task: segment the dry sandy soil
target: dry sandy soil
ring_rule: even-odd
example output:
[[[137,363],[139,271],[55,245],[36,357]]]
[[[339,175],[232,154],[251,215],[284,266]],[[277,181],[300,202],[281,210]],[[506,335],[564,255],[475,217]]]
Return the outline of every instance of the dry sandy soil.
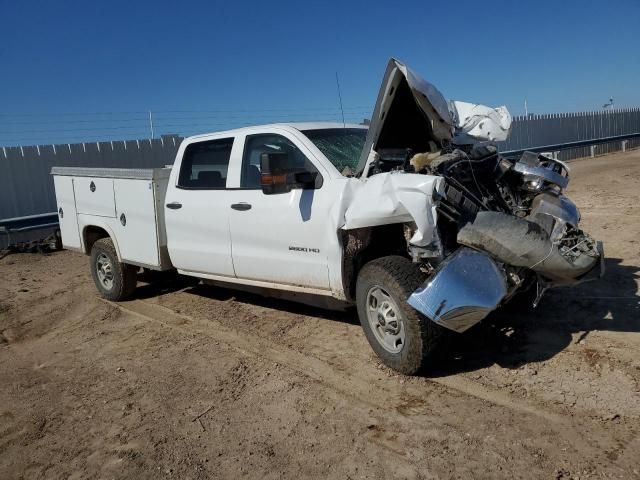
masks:
[[[412,478],[640,478],[640,313],[638,292],[640,261],[640,151],[574,162],[570,194],[582,209],[584,228],[605,243],[607,274],[604,280],[572,289],[549,292],[535,312],[506,308],[463,335],[452,335],[440,360],[422,377],[406,378],[381,367],[368,346],[353,311],[336,313],[184,281],[166,286],[140,285],[135,299],[117,305],[98,298],[89,274],[87,257],[69,252],[12,255],[0,260],[0,478]]]

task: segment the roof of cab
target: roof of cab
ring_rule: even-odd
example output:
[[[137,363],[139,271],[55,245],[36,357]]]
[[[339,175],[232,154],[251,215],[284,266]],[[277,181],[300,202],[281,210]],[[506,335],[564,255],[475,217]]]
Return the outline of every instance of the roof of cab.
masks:
[[[300,131],[337,128],[350,128],[367,129],[368,125],[356,124],[345,124],[337,122],[287,122],[285,123],[277,123],[249,126],[223,131],[219,131],[200,134],[188,137],[184,140],[192,140],[199,139],[213,135],[226,134],[235,135],[261,129],[267,127],[283,127],[292,128]]]

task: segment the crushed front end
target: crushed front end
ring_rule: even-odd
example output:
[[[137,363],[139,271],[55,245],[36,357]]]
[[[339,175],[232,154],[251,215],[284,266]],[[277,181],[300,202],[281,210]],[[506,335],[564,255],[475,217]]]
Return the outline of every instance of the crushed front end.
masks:
[[[398,220],[405,214],[414,219],[404,224],[408,253],[430,276],[408,299],[408,303],[435,322],[454,331],[462,332],[480,321],[490,312],[511,299],[516,292],[528,288],[538,289],[534,305],[538,303],[545,290],[555,286],[576,284],[603,275],[603,246],[579,228],[580,216],[577,206],[563,194],[569,182],[569,167],[562,162],[528,151],[515,160],[501,156],[492,142],[507,139],[512,118],[504,107],[493,108],[464,102],[447,102],[437,89],[393,58],[389,63],[378,97],[358,171],[365,184],[362,197],[371,205],[372,192],[378,192],[379,204],[387,204]],[[432,197],[412,204],[404,193],[416,190],[406,188],[409,183],[421,185],[424,191],[433,190]],[[401,182],[398,176],[431,178],[429,183],[406,179]],[[417,206],[422,206],[427,222],[417,216]],[[392,217],[375,206],[378,216]],[[362,214],[354,207],[347,217]],[[389,187],[373,189],[379,183]],[[378,217],[376,223],[386,223]]]
[[[407,300],[411,305],[436,322],[459,333],[469,328],[511,297],[520,289],[537,288],[536,305],[547,288],[574,284],[603,275],[603,246],[579,228],[580,214],[574,203],[562,193],[569,180],[567,166],[561,162],[527,151],[516,161],[501,157],[492,147],[473,148],[469,153],[458,149],[437,158],[423,169],[430,174],[444,176],[446,184],[438,205],[438,228],[443,246],[443,261],[436,265],[428,281]]]

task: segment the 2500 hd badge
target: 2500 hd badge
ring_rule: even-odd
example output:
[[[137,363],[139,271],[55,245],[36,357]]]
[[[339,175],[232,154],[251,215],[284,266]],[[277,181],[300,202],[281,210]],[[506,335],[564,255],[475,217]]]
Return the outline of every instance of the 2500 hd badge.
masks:
[[[289,246],[289,250],[291,251],[295,251],[313,253],[318,253],[321,251],[317,248],[298,247],[296,246]]]

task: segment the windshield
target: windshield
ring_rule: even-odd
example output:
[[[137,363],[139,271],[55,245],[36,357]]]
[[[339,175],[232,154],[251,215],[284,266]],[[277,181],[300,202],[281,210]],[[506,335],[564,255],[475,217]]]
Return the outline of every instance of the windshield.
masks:
[[[303,132],[337,169],[340,172],[344,175],[351,175],[354,173],[359,161],[361,153],[365,143],[367,133],[367,129],[363,128],[331,128],[325,129],[304,130]]]

